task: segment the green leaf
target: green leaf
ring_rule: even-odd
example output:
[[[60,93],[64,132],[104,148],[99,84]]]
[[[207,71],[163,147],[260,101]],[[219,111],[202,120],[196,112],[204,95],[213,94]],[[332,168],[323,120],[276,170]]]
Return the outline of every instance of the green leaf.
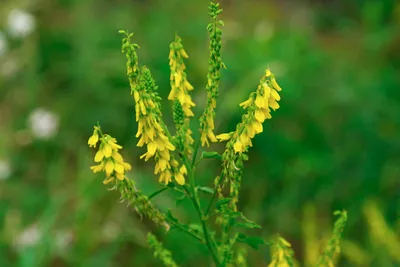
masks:
[[[265,245],[267,244],[264,239],[260,238],[261,237],[252,236],[248,236],[244,234],[240,233],[237,239],[238,242],[246,243],[247,244],[251,247],[255,249],[258,249],[260,245]]]
[[[252,229],[256,228],[261,229],[262,227],[258,224],[246,218],[243,214],[244,213],[240,213],[240,217],[245,221],[243,222],[236,222],[234,226],[243,228]]]
[[[175,202],[176,207],[177,206],[181,204],[187,197],[186,194],[182,194]]]
[[[219,153],[214,151],[210,152],[203,151],[201,155],[201,158],[199,159],[208,158],[213,158],[222,159],[222,157]]]
[[[214,189],[213,189],[209,187],[203,186],[199,186],[195,188],[197,188],[197,190],[207,193],[212,194],[214,194]]]

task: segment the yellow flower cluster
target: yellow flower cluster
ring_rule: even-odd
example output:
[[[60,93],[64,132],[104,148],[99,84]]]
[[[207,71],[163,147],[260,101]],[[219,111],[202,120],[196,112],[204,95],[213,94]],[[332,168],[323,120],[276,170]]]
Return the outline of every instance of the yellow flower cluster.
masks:
[[[124,161],[122,155],[117,151],[122,148],[119,144],[118,146],[116,139],[106,134],[102,134],[99,126],[95,126],[94,131],[88,142],[89,147],[96,147],[97,143],[100,141],[99,149],[95,155],[94,161],[100,164],[91,167],[91,170],[95,173],[102,171],[106,172],[106,179],[102,182],[105,184],[113,182],[116,177],[119,180],[125,180],[125,172],[131,170],[131,165],[125,162]]]
[[[264,77],[260,81],[260,83],[256,91],[252,93],[248,99],[240,104],[248,112],[242,117],[242,122],[238,124],[236,131],[228,134],[226,133],[218,135],[217,138],[221,141],[232,139],[234,139],[234,152],[239,153],[245,152],[247,148],[252,146],[251,139],[257,134],[262,132],[263,128],[262,124],[266,119],[270,119],[272,117],[270,113],[271,112],[270,107],[274,110],[279,108],[278,102],[281,98],[277,92],[282,90],[275,80],[274,76],[268,68]]]
[[[188,92],[193,90],[193,86],[188,82],[185,71],[186,67],[183,61],[183,58],[189,58],[183,47],[181,39],[179,36],[176,36],[175,41],[170,44],[169,63],[171,71],[170,77],[171,85],[171,90],[168,99],[171,100],[178,99],[182,107],[184,113],[186,117],[190,117],[194,116],[191,108],[195,106],[195,104],[192,100]]]
[[[154,97],[148,92],[151,92],[151,88],[146,88],[146,84],[152,84],[151,74],[147,68],[143,68],[140,77],[141,81],[137,89],[133,89],[133,93],[135,102],[136,120],[138,123],[138,130],[136,136],[139,140],[137,146],[141,147],[147,144],[147,152],[143,154],[140,158],[144,158],[145,162],[154,156],[156,163],[154,171],[154,174],[159,174],[159,181],[168,184],[174,177],[178,184],[184,184],[185,181],[182,172],[176,172],[172,169],[177,168],[178,162],[172,159],[170,152],[175,150],[175,146],[171,143],[166,134],[165,126],[163,124],[161,120],[161,113],[158,106],[155,102]]]
[[[189,91],[193,90],[193,86],[188,82],[186,73],[185,72],[186,67],[183,61],[184,58],[189,58],[183,47],[181,38],[178,36],[176,36],[175,41],[170,44],[169,62],[171,73],[170,75],[171,89],[168,99],[173,101],[177,99],[181,105],[183,111],[184,117],[184,122],[186,126],[184,136],[184,142],[187,149],[188,154],[191,154],[191,146],[194,142],[194,139],[192,137],[192,132],[189,127],[189,117],[195,116],[191,108],[195,106],[195,104],[192,100],[190,94],[189,96]]]
[[[279,236],[277,241],[273,247],[272,260],[268,267],[288,267],[293,266],[292,257],[293,251],[291,248],[291,244],[281,237],[280,238]]]

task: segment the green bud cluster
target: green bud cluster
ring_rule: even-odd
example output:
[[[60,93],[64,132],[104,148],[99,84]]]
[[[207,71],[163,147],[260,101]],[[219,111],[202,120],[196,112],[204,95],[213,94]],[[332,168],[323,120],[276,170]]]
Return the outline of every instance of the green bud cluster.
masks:
[[[168,250],[163,247],[162,243],[158,241],[156,237],[151,233],[148,233],[147,237],[147,241],[149,245],[154,251],[154,257],[159,259],[163,262],[164,266],[171,267],[178,267],[178,266],[175,262],[172,257],[172,253]]]
[[[140,215],[145,217],[153,221],[156,225],[164,227],[168,231],[170,226],[166,222],[165,216],[160,210],[156,208],[146,195],[145,195],[135,187],[135,181],[128,179],[124,179],[126,180],[116,182],[116,189],[120,192],[121,196],[121,201],[125,201],[130,206],[134,208]]]

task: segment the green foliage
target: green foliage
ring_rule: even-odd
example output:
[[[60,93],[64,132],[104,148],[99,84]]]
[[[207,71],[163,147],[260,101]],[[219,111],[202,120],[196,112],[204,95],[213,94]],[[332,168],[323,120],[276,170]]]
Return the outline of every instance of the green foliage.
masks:
[[[135,41],[140,41],[140,62],[147,65],[156,79],[165,112],[170,112],[165,100],[168,94],[170,72],[167,66],[168,45],[178,30],[189,56],[187,72],[194,87],[193,98],[198,103],[193,112],[201,113],[207,66],[207,9],[202,1],[108,1],[24,1],[0,0],[0,32],[6,37],[8,52],[0,57],[0,166],[5,162],[11,167],[11,173],[5,180],[0,174],[0,266],[160,266],[146,245],[146,235],[155,225],[116,202],[119,196],[117,191],[108,192],[86,167],[91,164],[87,149],[81,146],[91,133],[90,125],[100,120],[104,129],[110,130],[124,147],[124,155],[132,164],[136,186],[147,196],[165,187],[159,185],[152,175],[152,165],[137,160],[142,153],[133,140],[137,129],[132,110],[133,100],[128,96],[124,62],[119,50],[120,40],[116,32],[119,28],[135,30]],[[291,2],[282,9],[281,1],[235,1],[224,7],[223,47],[222,56],[230,71],[222,71],[215,131],[233,129],[243,114],[236,105],[249,94],[266,64],[270,64],[285,90],[281,109],[254,141],[241,183],[240,207],[244,214],[264,227],[257,233],[269,241],[274,233],[279,233],[292,243],[298,259],[302,260],[306,249],[300,227],[304,219],[299,213],[307,203],[312,203],[316,214],[312,220],[318,227],[314,245],[319,255],[331,234],[331,210],[346,208],[350,213],[338,266],[393,266],[399,262],[396,256],[399,227],[399,205],[398,190],[400,118],[398,68],[399,5],[396,1],[386,0],[377,2],[353,1],[350,9],[348,1],[322,2]],[[207,250],[182,231],[172,231],[162,241],[173,253],[178,264],[186,266],[208,266]],[[168,189],[150,199],[162,212],[170,208],[180,222],[196,220],[187,197],[174,189]],[[44,108],[59,116],[58,133],[49,140],[38,138],[32,130],[29,119],[35,108]],[[17,7],[35,16],[36,26],[34,32],[23,38],[15,38],[8,32],[8,15]],[[198,178],[207,185],[217,174],[218,160],[198,161]],[[364,208],[366,200],[374,199],[380,218],[375,220],[385,224],[383,236],[393,233],[389,239],[378,237],[379,229]],[[246,247],[245,258],[248,266],[262,266],[267,260],[262,246],[256,253]],[[36,237],[29,244],[21,237],[41,232],[40,243]],[[250,237],[257,229],[242,229]],[[182,196],[184,200],[175,208],[175,199]],[[206,198],[209,194],[199,190],[200,196]]]

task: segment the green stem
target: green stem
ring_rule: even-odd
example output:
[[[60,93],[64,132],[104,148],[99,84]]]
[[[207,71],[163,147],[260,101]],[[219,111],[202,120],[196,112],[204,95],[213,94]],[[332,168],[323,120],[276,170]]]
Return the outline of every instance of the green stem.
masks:
[[[215,197],[216,199],[218,189],[222,183],[222,182],[224,178],[225,177],[220,177],[220,179],[218,183],[218,187],[217,185],[214,191],[214,193],[209,203],[205,213],[205,217],[207,217],[211,209],[213,202],[214,204]]]
[[[206,244],[210,252],[214,262],[218,267],[222,265],[219,259],[218,255],[216,251],[216,245],[209,232],[208,227],[206,223],[206,218],[201,210],[200,203],[197,193],[195,183],[193,170],[186,157],[187,156],[183,156],[183,160],[188,170],[190,185],[191,196],[190,198],[200,219]],[[195,155],[193,157],[195,160]],[[188,190],[186,187],[184,188]]]
[[[195,166],[197,154],[200,143],[200,137],[202,136],[199,136],[196,141],[195,145],[194,154],[193,152],[192,165],[191,163],[192,168]]]
[[[151,199],[164,191],[168,189],[168,187],[164,187],[160,189],[151,194],[148,198]]]
[[[207,217],[211,209],[213,203],[216,197],[217,193],[217,187],[214,191],[213,195],[208,205],[205,213],[205,217]]]
[[[202,238],[191,232],[178,223],[177,223],[174,221],[168,218],[165,219],[168,221],[168,222],[181,230],[186,233],[198,240],[202,243],[204,243],[204,240]]]

